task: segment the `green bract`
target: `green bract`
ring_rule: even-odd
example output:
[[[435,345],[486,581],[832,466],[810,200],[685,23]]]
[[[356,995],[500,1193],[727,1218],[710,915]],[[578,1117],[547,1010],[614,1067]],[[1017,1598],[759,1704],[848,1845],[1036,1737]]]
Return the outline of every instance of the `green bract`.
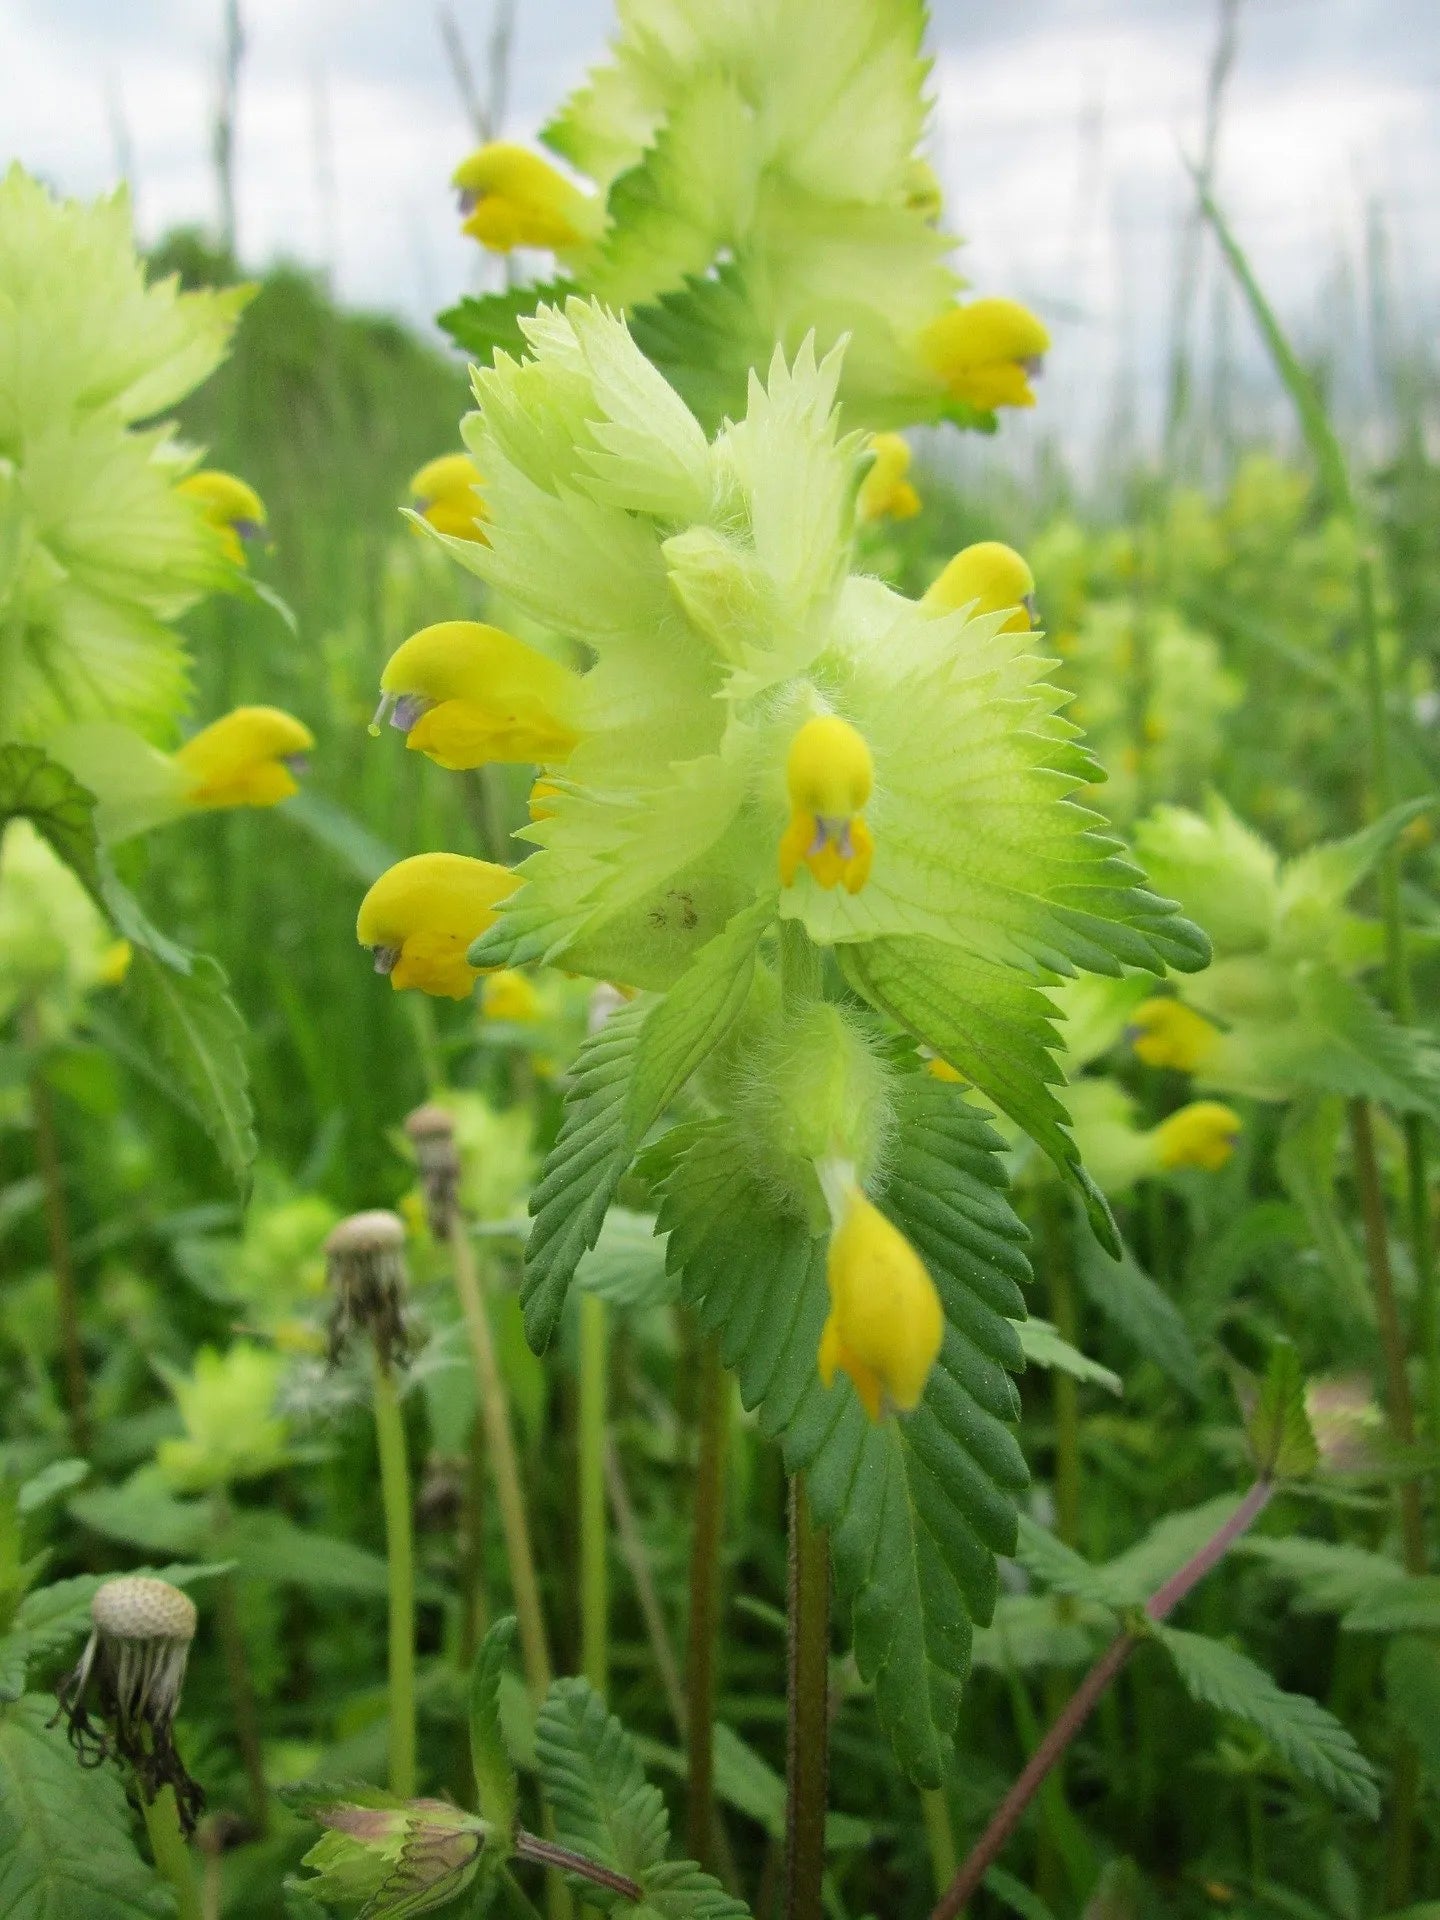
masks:
[[[174,487],[192,460],[166,426],[139,426],[182,398],[220,362],[249,289],[180,294],[173,279],[148,287],[132,243],[128,197],[122,192],[89,206],[58,201],[15,165],[0,184],[0,739],[43,740],[64,723],[107,716],[150,726],[172,719],[186,700],[187,672],[181,643],[169,624],[204,592],[231,583],[235,574],[213,529]]]
[[[694,1047],[674,1043],[678,1087],[742,1004],[761,939],[780,921],[796,923],[816,946],[835,949],[851,988],[955,1065],[1062,1160],[1073,1158],[1049,1093],[1052,1011],[1039,988],[1060,974],[1203,965],[1204,938],[1153,893],[1073,792],[1103,776],[1079,743],[1027,635],[1002,631],[1004,615],[936,614],[849,569],[861,442],[836,428],[837,351],[817,365],[808,343],[789,367],[777,353],[765,384],[752,377],[747,415],[710,442],[614,318],[577,300],[524,322],[533,357],[478,373],[465,441],[487,478],[489,544],[448,540],[452,554],[530,616],[577,639],[592,661],[581,683],[578,745],[546,774],[545,815],[525,832],[536,845],[496,925],[471,951],[478,966],[552,959],[568,969],[673,993],[669,1022],[695,1021]],[[790,815],[786,758],[798,730],[816,715],[838,715],[868,743],[875,779],[863,812],[875,844],[873,869],[857,893],[823,886],[804,869],[782,889],[776,853]]]
[[[619,7],[620,29],[608,60],[594,70],[541,135],[551,150],[594,184],[597,232],[560,251],[566,277],[547,290],[555,297],[576,290],[632,312],[638,341],[710,427],[744,406],[749,369],[766,364],[777,342],[791,355],[812,331],[823,350],[849,338],[841,389],[849,423],[885,428],[927,419],[994,426],[993,398],[950,390],[916,346],[924,329],[952,306],[963,284],[947,264],[955,240],[936,229],[939,186],[919,153],[929,115],[922,44],[926,13],[919,0],[747,0],[719,7],[706,0],[634,0]],[[536,305],[534,289],[463,303],[441,319],[463,346],[479,357],[518,343],[517,320]]]

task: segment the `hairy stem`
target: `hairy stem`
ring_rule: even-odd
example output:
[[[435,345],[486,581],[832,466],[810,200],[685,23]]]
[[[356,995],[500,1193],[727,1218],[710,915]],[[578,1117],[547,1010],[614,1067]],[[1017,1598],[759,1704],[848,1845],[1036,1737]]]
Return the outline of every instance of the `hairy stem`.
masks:
[[[36,1154],[42,1184],[51,1269],[54,1277],[72,1450],[78,1455],[88,1457],[92,1438],[82,1345],[80,1306],[72,1252],[63,1167],[51,1088],[45,1077],[41,1057],[43,1038],[36,1006],[27,1002],[20,1011],[20,1035],[30,1057],[29,1092],[36,1137]]]
[[[684,1720],[687,1756],[687,1843],[694,1858],[711,1867],[715,1858],[715,1820],[713,1762],[720,1586],[720,1561],[724,1514],[724,1471],[728,1424],[728,1394],[718,1335],[706,1335],[698,1346],[697,1418],[698,1442],[690,1567]]]
[[[203,1920],[203,1911],[192,1855],[182,1832],[173,1788],[165,1784],[152,1801],[140,1793],[140,1805],[156,1869],[174,1892],[178,1920]]]
[[[410,1474],[403,1415],[392,1369],[377,1349],[373,1373],[373,1401],[386,1536],[388,1587],[389,1773],[390,1791],[404,1800],[416,1793],[415,1657],[415,1596]]]
[[[1415,1444],[1414,1412],[1407,1369],[1407,1357],[1391,1270],[1385,1204],[1368,1101],[1359,1097],[1348,1102],[1349,1125],[1364,1226],[1367,1259],[1374,1295],[1386,1376],[1389,1423],[1397,1447],[1410,1452]],[[1414,1575],[1425,1572],[1426,1554],[1419,1486],[1412,1476],[1398,1482],[1402,1544],[1407,1571]]]
[[[603,1698],[608,1692],[608,1625],[609,1607],[605,1467],[609,1342],[608,1305],[595,1294],[582,1293],[580,1301],[579,1407],[578,1416],[578,1483],[580,1542],[582,1669],[587,1680]]]
[[[1120,1633],[1095,1663],[1041,1741],[931,1915],[930,1920],[956,1920],[1011,1837],[1041,1786],[1145,1634],[1128,1630]],[[1224,1556],[1235,1541],[1251,1526],[1272,1496],[1275,1483],[1262,1479],[1252,1487],[1231,1517],[1147,1602],[1143,1612],[1150,1623],[1161,1623]]]
[[[521,1483],[505,1385],[498,1364],[478,1263],[464,1222],[457,1211],[450,1234],[453,1271],[472,1350],[479,1402],[500,1513],[528,1688],[537,1704],[551,1685],[552,1667],[532,1552],[525,1499]]]
[[[788,1619],[789,1625],[785,1920],[821,1920],[825,1822],[828,1787],[828,1681],[830,1578],[827,1536],[811,1525],[802,1475],[795,1475],[790,1482]]]

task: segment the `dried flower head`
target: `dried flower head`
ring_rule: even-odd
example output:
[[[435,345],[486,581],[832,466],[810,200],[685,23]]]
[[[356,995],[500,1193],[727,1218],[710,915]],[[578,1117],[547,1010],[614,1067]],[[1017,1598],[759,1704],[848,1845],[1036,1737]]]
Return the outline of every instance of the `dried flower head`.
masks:
[[[404,1252],[405,1230],[401,1218],[390,1210],[378,1209],[356,1213],[339,1222],[325,1241],[327,1275],[332,1291],[332,1305],[328,1328],[330,1365],[337,1364],[353,1332],[360,1331],[371,1337],[383,1364],[388,1366],[406,1357],[409,1341],[405,1318],[406,1268]]]
[[[59,1686],[60,1713],[67,1718],[69,1739],[83,1765],[94,1767],[113,1757],[126,1762],[143,1797],[152,1802],[165,1786],[172,1787],[183,1828],[190,1833],[205,1802],[201,1788],[187,1773],[175,1749],[172,1731],[197,1620],[195,1604],[178,1588],[159,1578],[132,1574],[107,1581],[98,1588],[91,1602],[92,1631],[77,1667]]]
[[[462,1163],[456,1142],[454,1117],[449,1110],[435,1103],[427,1103],[413,1111],[404,1122],[404,1129],[413,1149],[422,1187],[430,1231],[437,1240],[447,1239],[455,1220]]]

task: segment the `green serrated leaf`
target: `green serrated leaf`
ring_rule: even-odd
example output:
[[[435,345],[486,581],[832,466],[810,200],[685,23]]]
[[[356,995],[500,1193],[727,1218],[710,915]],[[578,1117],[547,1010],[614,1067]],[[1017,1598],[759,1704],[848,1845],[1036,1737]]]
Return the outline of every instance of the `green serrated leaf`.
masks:
[[[1031,1318],[1016,1324],[1026,1364],[1063,1372],[1082,1383],[1100,1386],[1114,1395],[1123,1394],[1123,1383],[1120,1376],[1093,1359],[1062,1337],[1052,1323],[1043,1319]]]
[[[28,819],[57,855],[81,880],[94,897],[99,898],[99,872],[96,855],[97,843],[94,823],[95,799],[60,763],[52,760],[40,747],[11,743],[0,747],[0,838],[11,819],[21,817]]]
[[[189,972],[178,972],[144,948],[136,948],[122,993],[121,1005],[172,1076],[176,1095],[194,1114],[209,1135],[225,1167],[243,1196],[248,1192],[251,1168],[257,1151],[245,1058],[246,1027],[228,992],[228,980],[219,964],[207,956],[195,956]]]
[[[1121,1242],[1118,1259],[1112,1257],[1082,1225],[1074,1236],[1076,1275],[1088,1299],[1144,1357],[1155,1363],[1178,1388],[1197,1400],[1201,1391],[1200,1361],[1183,1316],[1168,1295],[1141,1268],[1127,1245]]]
[[[631,1157],[626,1118],[626,1100],[639,1033],[650,1008],[641,1001],[616,1010],[602,1029],[585,1043],[576,1059],[560,1132],[529,1202],[534,1222],[526,1244],[522,1294],[527,1339],[538,1353],[549,1343],[580,1257],[597,1242],[606,1213]]]
[[[725,1121],[695,1129],[665,1182],[659,1219],[686,1298],[706,1331],[719,1333],[723,1362],[736,1371],[744,1405],[758,1409],[762,1430],[781,1439],[790,1471],[804,1470],[815,1523],[829,1528],[839,1594],[851,1620],[856,1657],[901,1765],[917,1782],[937,1784],[947,1763],[969,1659],[972,1623],[988,1620],[999,1588],[995,1554],[1013,1549],[1016,1498],[1028,1480],[1011,1428],[1019,1403],[1010,1376],[1024,1361],[1014,1321],[1023,1316],[1024,1234],[1004,1196],[997,1137],[955,1089],[918,1073],[900,1082],[895,1095],[896,1132],[888,1179],[874,1197],[923,1257],[942,1297],[947,1324],[943,1347],[920,1407],[908,1416],[871,1424],[847,1381],[824,1388],[815,1361],[826,1312],[825,1241],[750,1173],[750,1158]]]
[[[1083,1168],[1064,1106],[1050,1089],[1065,1078],[1055,1060],[1060,1047],[1055,1005],[1038,986],[1008,968],[986,962],[935,939],[875,940],[836,949],[850,986],[945,1060],[1036,1142],[1079,1194],[1100,1244],[1119,1252],[1118,1236],[1107,1202]]]
[[[657,1234],[655,1217],[613,1205],[607,1214],[595,1247],[583,1256],[575,1270],[574,1285],[619,1307],[646,1308],[670,1303],[678,1296],[678,1281],[667,1266],[665,1237]]]
[[[644,1920],[748,1920],[748,1909],[693,1863],[666,1860],[670,1826],[662,1795],[646,1781],[633,1741],[583,1678],[555,1681],[541,1706],[536,1729],[536,1750],[541,1779],[561,1843],[600,1864],[638,1881],[645,1889],[645,1901],[634,1906],[608,1890],[576,1881],[587,1903],[607,1911],[615,1908]]]
[[[1255,1662],[1219,1640],[1161,1625],[1154,1633],[1174,1661],[1182,1682],[1193,1698],[1256,1727],[1288,1767],[1326,1792],[1335,1802],[1372,1820],[1379,1818],[1380,1804],[1376,1774],[1344,1725],[1309,1696],[1286,1692]]]
[[[656,1119],[729,1029],[750,995],[759,939],[774,917],[774,901],[766,898],[735,915],[718,935],[701,949],[689,967],[647,1015],[636,1046],[625,1105],[626,1141],[632,1154]]]
[[[1278,1340],[1272,1349],[1254,1407],[1247,1415],[1247,1435],[1262,1478],[1301,1479],[1315,1470],[1320,1458],[1305,1406],[1305,1381],[1297,1351],[1289,1341]]]
[[[62,1729],[46,1726],[54,1713],[53,1697],[37,1695],[0,1710],[0,1912],[9,1920],[163,1920],[174,1912],[170,1891],[140,1856],[131,1837],[131,1818],[120,1779],[114,1769],[81,1769]]]
[[[1294,1589],[1291,1604],[1298,1613],[1342,1613],[1407,1582],[1402,1568],[1384,1556],[1350,1544],[1299,1538],[1250,1537],[1238,1543],[1236,1550],[1260,1561]]]
[[[518,285],[492,295],[468,297],[437,315],[437,324],[450,335],[478,367],[491,366],[497,350],[518,357],[529,351],[519,321],[535,313],[542,304],[564,307],[566,300],[580,291],[575,283],[562,278],[540,284]]]
[[[1407,1632],[1440,1632],[1440,1575],[1421,1575],[1402,1578],[1388,1585],[1379,1585],[1355,1599],[1345,1612],[1341,1624],[1346,1631],[1384,1633]]]
[[[18,1509],[22,1516],[36,1512],[88,1478],[91,1470],[88,1462],[72,1457],[53,1462],[19,1486]]]
[[[1095,1566],[1026,1516],[1021,1518],[1016,1558],[1030,1572],[1053,1591],[1068,1594],[1122,1611],[1142,1605],[1233,1516],[1241,1496],[1223,1495],[1190,1509],[1165,1516],[1131,1548],[1103,1565]]]
[[[477,1651],[470,1682],[469,1719],[471,1756],[481,1814],[501,1836],[512,1833],[518,1802],[518,1780],[501,1728],[499,1690],[501,1675],[516,1639],[517,1619],[509,1614],[494,1622]]]
[[[1395,1724],[1414,1742],[1424,1769],[1433,1779],[1440,1779],[1440,1650],[1432,1639],[1404,1635],[1391,1642],[1385,1650],[1384,1667],[1386,1702]]]

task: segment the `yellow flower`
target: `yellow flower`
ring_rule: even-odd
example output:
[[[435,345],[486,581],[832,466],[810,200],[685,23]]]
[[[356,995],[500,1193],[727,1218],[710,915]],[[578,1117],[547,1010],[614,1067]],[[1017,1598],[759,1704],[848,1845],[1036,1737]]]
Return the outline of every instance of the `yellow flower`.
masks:
[[[372,951],[376,972],[389,975],[393,989],[415,988],[433,995],[458,999],[468,997],[479,974],[465,958],[470,944],[494,922],[496,905],[516,888],[517,878],[512,870],[478,859],[442,852],[416,855],[398,862],[375,881],[360,905],[356,928],[358,943]]]
[[[885,518],[904,519],[916,516],[921,510],[921,498],[907,476],[911,461],[911,451],[907,442],[897,433],[885,432],[873,435],[870,443],[873,461],[861,484],[857,499],[857,514],[862,524]]]
[[[1200,1101],[1185,1105],[1154,1129],[1151,1137],[1161,1167],[1167,1170],[1183,1167],[1196,1167],[1209,1172],[1219,1172],[1232,1156],[1242,1127],[1240,1117],[1229,1107],[1214,1101]]]
[[[225,556],[237,567],[245,566],[245,543],[259,539],[267,523],[266,511],[258,493],[244,481],[222,470],[205,469],[195,472],[179,482],[175,491],[198,504],[203,519],[218,533]]]
[[[1000,406],[1029,407],[1036,403],[1029,381],[1040,373],[1051,339],[1040,320],[1020,303],[1004,298],[986,298],[953,307],[926,326],[918,338],[919,357],[953,397],[985,412]]]
[[[499,1021],[523,1023],[537,1019],[541,1012],[541,999],[533,983],[524,973],[504,967],[486,976],[481,992],[481,1010],[485,1017]]]
[[[287,712],[270,706],[239,707],[206,727],[176,751],[175,762],[188,780],[184,801],[194,808],[209,809],[274,805],[298,792],[296,775],[306,770],[306,756],[315,743],[310,730]]]
[[[952,1065],[942,1057],[932,1052],[928,1053],[922,1049],[926,1071],[934,1078],[944,1083],[962,1085],[968,1084],[962,1074]]]
[[[481,492],[482,478],[472,460],[465,453],[452,453],[432,459],[414,474],[409,483],[409,491],[416,511],[441,533],[483,544],[489,544],[482,523],[489,515]]]
[[[122,938],[109,943],[103,950],[99,958],[98,983],[103,986],[112,987],[121,985],[127,976],[133,960],[133,948],[129,941]]]
[[[848,893],[859,893],[870,873],[874,842],[861,813],[873,788],[873,761],[866,740],[851,724],[831,713],[807,720],[791,741],[786,772],[792,815],[778,848],[781,884],[792,885],[802,860],[819,886],[828,890],[843,882]]]
[[[832,1234],[827,1261],[827,1286],[831,1303],[818,1350],[818,1369],[828,1387],[839,1369],[850,1377],[870,1419],[879,1421],[889,1406],[907,1413],[917,1407],[944,1338],[945,1316],[935,1285],[912,1245],[870,1202],[851,1179],[842,1193],[839,1222]]]
[[[1210,1058],[1220,1037],[1220,1030],[1181,1001],[1158,999],[1142,1000],[1130,1017],[1124,1035],[1146,1067],[1175,1067],[1182,1073],[1195,1073]]]
[[[407,745],[449,769],[473,768],[489,762],[553,761],[567,757],[579,737],[574,723],[581,677],[502,630],[478,622],[453,620],[428,626],[408,638],[391,657],[381,677],[382,699],[370,728],[377,735],[384,720],[406,734]]]
[[[1033,573],[1024,558],[1011,547],[995,540],[969,545],[954,556],[924,594],[921,605],[943,612],[957,611],[973,603],[975,612],[983,614],[1014,608],[1011,617],[1005,621],[1000,631],[1031,631],[1038,618]]]
[[[562,251],[583,245],[597,235],[603,210],[542,157],[517,144],[494,140],[471,153],[454,172],[452,183],[459,191],[463,231],[494,251],[507,252],[518,246]]]

